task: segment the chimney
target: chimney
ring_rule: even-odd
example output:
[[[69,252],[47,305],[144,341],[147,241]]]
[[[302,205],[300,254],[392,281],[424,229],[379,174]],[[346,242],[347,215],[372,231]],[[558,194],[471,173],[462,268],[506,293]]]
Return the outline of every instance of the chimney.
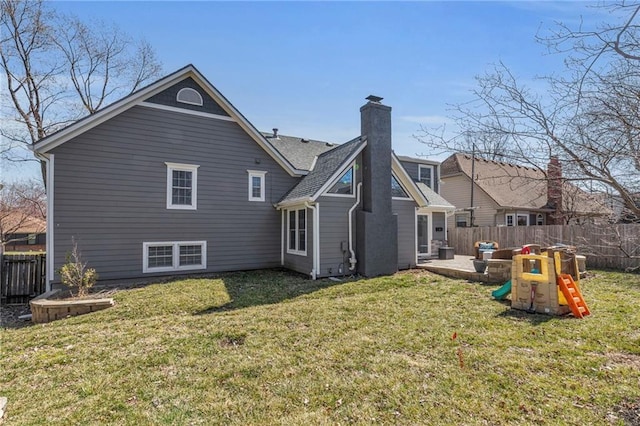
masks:
[[[551,156],[547,169],[547,205],[555,210],[550,216],[549,224],[563,224],[563,193],[562,188],[563,184],[562,179],[562,169],[559,159],[555,156]]]
[[[278,138],[278,128],[274,128],[272,129],[273,131],[273,138]]]
[[[358,262],[358,272],[365,276],[370,277],[395,273],[398,269],[397,244],[397,217],[392,213],[391,182],[392,176],[391,167],[392,161],[391,138],[391,108],[381,103],[382,98],[372,95],[366,98],[368,102],[360,108],[361,116],[361,138],[366,139],[367,144],[362,153],[362,209],[357,212],[357,219],[356,242]]]

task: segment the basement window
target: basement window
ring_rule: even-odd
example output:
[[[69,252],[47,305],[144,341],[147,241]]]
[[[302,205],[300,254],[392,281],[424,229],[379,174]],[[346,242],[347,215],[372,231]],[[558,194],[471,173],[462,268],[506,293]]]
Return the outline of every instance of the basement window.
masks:
[[[188,241],[186,242],[147,242],[143,243],[143,273],[163,272],[206,269],[206,241]]]

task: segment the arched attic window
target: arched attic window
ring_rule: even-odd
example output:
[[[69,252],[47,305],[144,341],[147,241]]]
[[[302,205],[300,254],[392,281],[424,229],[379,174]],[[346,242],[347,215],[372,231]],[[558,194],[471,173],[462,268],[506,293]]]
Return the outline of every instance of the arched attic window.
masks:
[[[192,105],[203,106],[203,101],[202,96],[195,89],[189,88],[182,88],[177,94],[176,98],[177,102],[184,103]]]

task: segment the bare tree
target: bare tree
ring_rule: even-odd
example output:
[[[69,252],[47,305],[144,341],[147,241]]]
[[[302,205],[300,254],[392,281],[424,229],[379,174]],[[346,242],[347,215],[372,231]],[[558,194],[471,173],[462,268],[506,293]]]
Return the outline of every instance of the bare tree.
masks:
[[[546,42],[567,56],[567,69],[563,75],[540,78],[547,86],[543,93],[536,92],[520,83],[518,78],[502,62],[486,74],[477,78],[478,88],[473,91],[473,98],[470,102],[453,107],[453,119],[460,131],[448,138],[444,132],[423,127],[417,137],[433,149],[451,151],[469,148],[469,135],[479,135],[500,145],[500,152],[507,161],[542,168],[551,155],[558,156],[562,162],[566,180],[582,187],[613,194],[620,198],[626,210],[639,218],[640,170],[640,55],[639,27],[633,24],[640,8],[637,4],[632,7],[623,4],[610,8],[612,12],[623,13],[618,24],[607,24],[592,31],[572,30],[565,25]],[[495,149],[491,145],[485,155],[495,155]]]
[[[77,18],[59,15],[41,0],[1,0],[0,33],[0,63],[7,91],[3,91],[1,136],[4,141],[0,153],[4,159],[22,161],[32,160],[16,154],[16,148],[32,145],[47,135],[65,126],[86,114],[92,114],[111,101],[130,93],[157,76],[162,70],[149,43],[134,40],[114,27],[103,24],[86,25]],[[45,169],[42,163],[42,176],[45,181]]]
[[[27,228],[36,233],[45,232],[46,204],[46,197],[44,188],[41,183],[34,180],[28,180],[7,185],[3,185],[0,189],[0,246],[4,249],[5,245],[14,242],[26,241],[28,238],[23,230]]]

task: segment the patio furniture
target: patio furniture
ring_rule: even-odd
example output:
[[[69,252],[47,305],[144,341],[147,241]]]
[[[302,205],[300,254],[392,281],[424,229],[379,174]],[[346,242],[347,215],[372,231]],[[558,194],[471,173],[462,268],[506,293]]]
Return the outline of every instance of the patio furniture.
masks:
[[[494,251],[499,249],[498,243],[494,241],[477,241],[474,245],[475,255],[475,259],[482,260],[482,253],[489,250]]]

